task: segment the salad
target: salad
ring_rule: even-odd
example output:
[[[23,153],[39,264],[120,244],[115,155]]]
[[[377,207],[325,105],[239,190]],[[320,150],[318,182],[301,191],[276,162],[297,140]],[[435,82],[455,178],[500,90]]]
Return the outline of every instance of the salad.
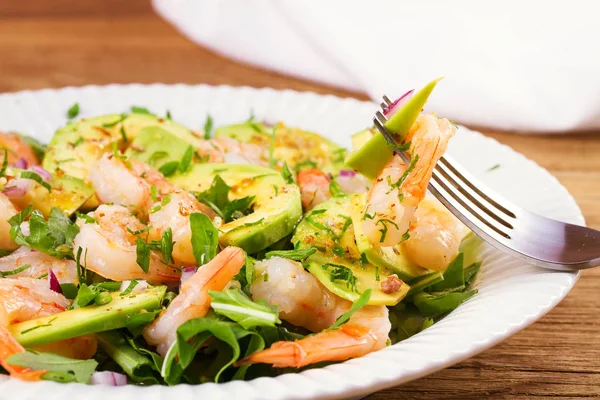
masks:
[[[360,357],[401,341],[427,328],[477,292],[472,285],[480,266],[480,240],[425,191],[434,167],[457,129],[453,122],[421,110],[438,81],[433,81],[418,92],[409,91],[385,110],[387,129],[395,135],[397,145],[389,145],[373,127],[354,133],[350,152],[316,133],[289,126],[258,121],[252,116],[242,123],[215,128],[209,115],[202,130],[193,130],[137,105],[125,113],[79,119],[77,103],[66,112],[70,122],[58,130],[47,145],[21,134],[0,132],[0,372],[16,379],[113,385],[156,385],[197,384],[273,376]],[[400,150],[408,153],[411,161],[407,166],[397,154]]]

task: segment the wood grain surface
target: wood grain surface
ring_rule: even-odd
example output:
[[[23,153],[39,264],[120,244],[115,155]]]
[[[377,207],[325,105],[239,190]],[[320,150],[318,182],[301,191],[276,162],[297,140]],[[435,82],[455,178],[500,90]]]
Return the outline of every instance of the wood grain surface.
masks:
[[[188,41],[155,15],[147,1],[37,0],[22,1],[0,0],[0,92],[74,85],[142,82],[230,84],[293,89],[365,99],[364,95],[347,92],[261,70],[225,59]],[[416,381],[371,395],[370,399],[404,398],[409,399],[467,399],[600,398],[600,269],[584,272],[573,290],[562,303],[539,321],[501,344],[466,361]],[[524,154],[554,174],[576,199],[590,226],[600,229],[600,132],[585,135],[551,136],[526,136],[482,129],[484,133]]]

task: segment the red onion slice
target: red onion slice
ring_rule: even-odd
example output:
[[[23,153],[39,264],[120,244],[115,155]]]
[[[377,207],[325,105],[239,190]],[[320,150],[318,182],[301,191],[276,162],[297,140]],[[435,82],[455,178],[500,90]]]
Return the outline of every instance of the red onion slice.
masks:
[[[48,272],[48,280],[50,289],[60,294],[62,294],[62,290],[60,286],[60,284],[56,276],[52,270],[53,269],[49,269]]]
[[[356,172],[352,170],[341,170],[339,174],[340,177],[348,178],[352,178],[353,177],[356,175]]]
[[[128,383],[126,375],[110,371],[99,371],[101,372],[96,372],[92,374],[91,378],[90,383],[94,385],[122,386],[126,385]]]
[[[24,158],[20,158],[12,165],[14,168],[23,169],[27,169],[28,167],[28,161]]]
[[[50,172],[39,166],[33,166],[29,169],[32,171],[38,174],[45,182],[49,182],[51,180],[51,176]]]
[[[414,89],[405,93],[400,97],[397,99],[383,111],[384,115],[385,116],[389,118],[390,118],[404,106],[412,96],[414,92]]]
[[[16,178],[18,179],[13,179],[9,181],[8,185],[4,188],[2,192],[9,198],[21,198],[25,196],[29,190],[33,187],[34,183],[32,180],[26,179]]]

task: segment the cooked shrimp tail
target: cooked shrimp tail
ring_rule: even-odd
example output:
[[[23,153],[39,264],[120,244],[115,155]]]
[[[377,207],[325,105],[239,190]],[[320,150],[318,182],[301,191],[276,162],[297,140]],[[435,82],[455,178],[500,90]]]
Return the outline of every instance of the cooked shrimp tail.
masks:
[[[13,337],[5,326],[0,326],[0,365],[13,377],[28,381],[35,381],[40,380],[41,376],[48,372],[45,370],[41,370],[35,371],[29,368],[11,365],[6,362],[6,359],[12,355],[26,351]]]

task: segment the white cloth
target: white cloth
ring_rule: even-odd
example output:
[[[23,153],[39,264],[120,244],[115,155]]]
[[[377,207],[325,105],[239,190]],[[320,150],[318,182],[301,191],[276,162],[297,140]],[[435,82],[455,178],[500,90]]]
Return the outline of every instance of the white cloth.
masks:
[[[433,78],[444,76],[428,102],[428,109],[465,124],[512,130],[547,132],[600,129],[600,2],[596,0],[496,0],[408,1],[392,0],[153,0],[156,11],[192,40],[231,58],[284,73],[353,90],[364,91],[378,103],[383,93],[393,98],[412,88],[419,88]]]

